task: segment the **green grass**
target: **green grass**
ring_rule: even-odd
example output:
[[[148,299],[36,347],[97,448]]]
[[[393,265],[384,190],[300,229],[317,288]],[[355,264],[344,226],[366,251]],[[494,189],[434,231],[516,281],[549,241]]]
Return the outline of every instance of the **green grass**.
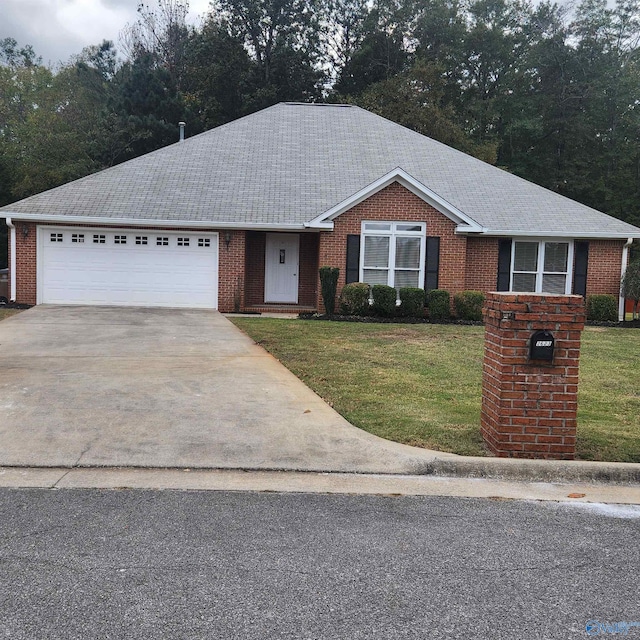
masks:
[[[478,326],[375,324],[248,318],[232,318],[233,322],[269,351],[354,425],[379,436],[402,443],[466,455],[488,455],[479,432],[483,343],[483,328]],[[578,424],[578,456],[583,459],[640,462],[640,376],[636,370],[640,348],[640,329],[587,328],[583,335]]]
[[[22,310],[18,309],[4,309],[0,308],[0,321],[1,321],[7,318],[20,312]]]

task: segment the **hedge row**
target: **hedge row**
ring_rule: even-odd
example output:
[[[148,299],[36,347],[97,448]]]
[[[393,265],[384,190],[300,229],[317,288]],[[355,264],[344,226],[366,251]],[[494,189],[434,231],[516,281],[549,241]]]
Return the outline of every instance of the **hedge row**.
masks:
[[[427,314],[431,320],[448,320],[451,316],[451,297],[447,290],[431,290],[427,292],[420,288],[408,287],[400,288],[397,294],[394,287],[378,284],[371,287],[365,283],[358,282],[345,285],[341,293],[339,307],[340,313],[344,315],[366,316],[371,315],[383,317],[423,317]],[[477,321],[482,319],[482,308],[484,301],[484,294],[476,291],[464,291],[454,296],[454,306],[457,319]],[[400,305],[396,304],[399,296]]]

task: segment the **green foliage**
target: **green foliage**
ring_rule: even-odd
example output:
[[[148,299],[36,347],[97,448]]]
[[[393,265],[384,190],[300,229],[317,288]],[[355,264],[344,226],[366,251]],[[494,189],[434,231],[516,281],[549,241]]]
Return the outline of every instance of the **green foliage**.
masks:
[[[622,282],[622,290],[624,297],[633,301],[634,301],[634,317],[638,314],[638,306],[640,302],[640,260],[636,260],[629,264]]]
[[[483,293],[478,291],[467,290],[454,295],[454,308],[457,317],[463,320],[476,321],[482,320],[482,308],[484,303],[485,297]]]
[[[187,24],[187,0],[157,0],[139,5],[138,21],[122,30],[120,57],[109,41],[87,48],[67,63],[55,68],[44,65],[31,46],[22,46],[9,37],[0,40],[0,204],[4,204],[177,141],[177,122],[186,121],[188,136],[280,101],[344,101],[358,104],[392,120],[569,197],[640,226],[640,150],[640,110],[636,106],[640,74],[640,0],[623,0],[607,5],[601,0],[581,0],[571,20],[558,4],[520,2],[516,0],[428,0],[413,2],[350,0],[215,0],[197,27]]]
[[[319,272],[321,284],[321,292],[326,312],[330,316],[334,315],[336,302],[337,284],[339,276],[339,268],[324,266],[319,269]]]
[[[396,307],[397,293],[395,288],[387,285],[375,284],[371,290],[373,300],[372,307],[373,314],[383,317],[391,317],[395,315],[396,311]]]
[[[437,289],[432,289],[427,294],[427,306],[430,319],[436,321],[446,320],[450,318],[450,295],[447,290]]]
[[[400,305],[398,309],[399,315],[411,317],[421,317],[424,315],[425,301],[425,292],[423,288],[405,287],[399,288]]]
[[[370,286],[366,283],[349,283],[344,286],[341,292],[340,301],[340,314],[349,315],[363,316],[368,314],[369,310]]]
[[[599,322],[613,321],[614,322],[618,320],[618,302],[615,296],[606,294],[587,295],[586,314],[588,320]]]

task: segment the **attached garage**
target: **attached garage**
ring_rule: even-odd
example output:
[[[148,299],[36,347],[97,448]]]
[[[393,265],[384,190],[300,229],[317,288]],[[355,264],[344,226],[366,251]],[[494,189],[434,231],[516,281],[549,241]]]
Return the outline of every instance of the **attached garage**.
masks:
[[[116,229],[112,228],[41,226],[38,230],[38,303],[61,304],[172,307],[217,308],[218,298],[218,233],[209,233],[144,229]]]

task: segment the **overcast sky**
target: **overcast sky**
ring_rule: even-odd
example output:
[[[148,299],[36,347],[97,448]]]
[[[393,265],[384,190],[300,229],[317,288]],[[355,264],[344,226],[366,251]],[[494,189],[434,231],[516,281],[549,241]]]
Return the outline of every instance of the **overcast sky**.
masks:
[[[118,33],[128,23],[136,22],[139,0],[0,0],[0,39],[12,36],[20,45],[31,44],[44,63],[66,62],[70,56],[80,53],[83,47],[100,43],[105,39],[112,40],[119,50]],[[190,0],[190,21],[196,23],[209,7],[209,0]],[[156,7],[156,0],[148,0],[144,3],[151,7]]]

